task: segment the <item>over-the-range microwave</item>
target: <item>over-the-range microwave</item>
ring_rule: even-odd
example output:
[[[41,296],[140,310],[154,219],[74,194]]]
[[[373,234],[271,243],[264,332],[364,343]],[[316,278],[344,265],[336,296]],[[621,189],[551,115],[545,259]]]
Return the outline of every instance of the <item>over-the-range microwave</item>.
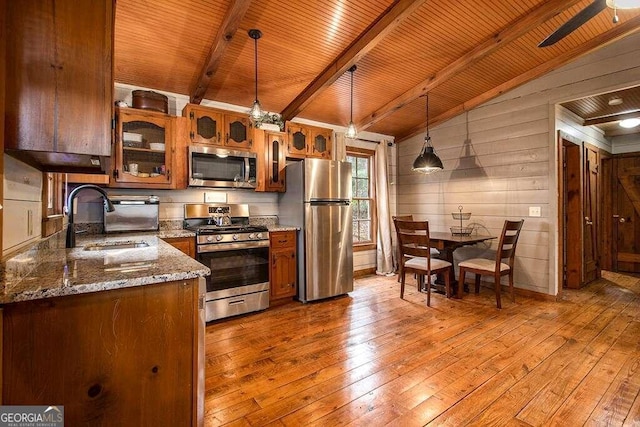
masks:
[[[188,158],[189,168],[189,186],[212,187],[243,188],[256,188],[257,166],[257,157],[255,153],[213,147],[193,146],[189,146],[189,154]]]

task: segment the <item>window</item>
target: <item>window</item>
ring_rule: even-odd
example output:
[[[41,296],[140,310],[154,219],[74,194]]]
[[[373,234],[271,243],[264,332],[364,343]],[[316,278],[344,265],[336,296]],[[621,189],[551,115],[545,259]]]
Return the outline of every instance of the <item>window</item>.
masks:
[[[348,147],[346,160],[352,165],[352,194],[353,244],[355,248],[369,249],[375,246],[375,237],[376,233],[375,222],[375,202],[372,179],[373,177],[373,169],[374,151]]]

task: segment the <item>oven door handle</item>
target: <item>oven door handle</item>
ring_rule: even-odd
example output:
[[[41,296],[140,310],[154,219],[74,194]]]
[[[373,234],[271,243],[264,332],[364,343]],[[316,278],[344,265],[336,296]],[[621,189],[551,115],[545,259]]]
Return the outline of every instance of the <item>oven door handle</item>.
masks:
[[[257,241],[234,243],[226,243],[198,244],[197,247],[197,253],[204,253],[217,252],[246,249],[265,248],[269,248],[269,240],[261,240]]]

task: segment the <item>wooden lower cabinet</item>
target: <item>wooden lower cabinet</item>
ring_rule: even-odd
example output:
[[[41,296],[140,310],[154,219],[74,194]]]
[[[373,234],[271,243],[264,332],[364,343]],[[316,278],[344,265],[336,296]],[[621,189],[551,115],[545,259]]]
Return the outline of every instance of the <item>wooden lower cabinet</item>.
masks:
[[[270,256],[271,260],[270,283],[270,300],[276,300],[282,298],[295,297],[297,289],[297,261],[296,238],[296,231],[277,231],[275,232],[270,232]]]
[[[64,405],[65,425],[109,425],[134,426],[151,425],[194,426],[203,425],[204,406],[204,308],[204,280],[193,279],[121,289],[4,305],[2,315],[2,405]]]
[[[195,259],[195,237],[180,237],[176,238],[164,238],[163,240],[167,243],[178,249],[187,255]]]

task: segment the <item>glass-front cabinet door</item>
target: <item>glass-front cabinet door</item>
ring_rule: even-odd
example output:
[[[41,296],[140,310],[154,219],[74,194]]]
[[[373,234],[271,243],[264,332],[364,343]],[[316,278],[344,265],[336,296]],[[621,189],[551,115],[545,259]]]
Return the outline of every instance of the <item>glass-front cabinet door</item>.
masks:
[[[186,105],[183,115],[189,119],[190,127],[189,137],[191,142],[223,146],[225,138],[224,117],[224,113],[209,108],[191,104]]]
[[[307,153],[307,144],[309,140],[309,131],[305,126],[294,123],[287,123],[287,135],[288,141],[287,145],[288,153],[288,157],[305,158]]]
[[[330,129],[316,128],[311,128],[311,140],[309,146],[309,150],[308,155],[312,157],[318,157],[326,159],[331,159],[332,139],[332,132]]]
[[[116,186],[120,183],[129,188],[171,188],[173,179],[171,165],[173,147],[172,142],[171,116],[161,113],[129,108],[116,109],[117,124],[117,130],[115,150],[115,160],[112,175],[112,185]]]
[[[284,138],[284,134],[279,132],[265,132],[266,152],[267,157],[266,166],[267,170],[266,191],[272,191],[285,192],[285,169],[286,163]]]
[[[250,149],[253,144],[253,127],[247,115],[243,115],[225,114],[226,132],[224,145],[225,145],[232,149]]]

